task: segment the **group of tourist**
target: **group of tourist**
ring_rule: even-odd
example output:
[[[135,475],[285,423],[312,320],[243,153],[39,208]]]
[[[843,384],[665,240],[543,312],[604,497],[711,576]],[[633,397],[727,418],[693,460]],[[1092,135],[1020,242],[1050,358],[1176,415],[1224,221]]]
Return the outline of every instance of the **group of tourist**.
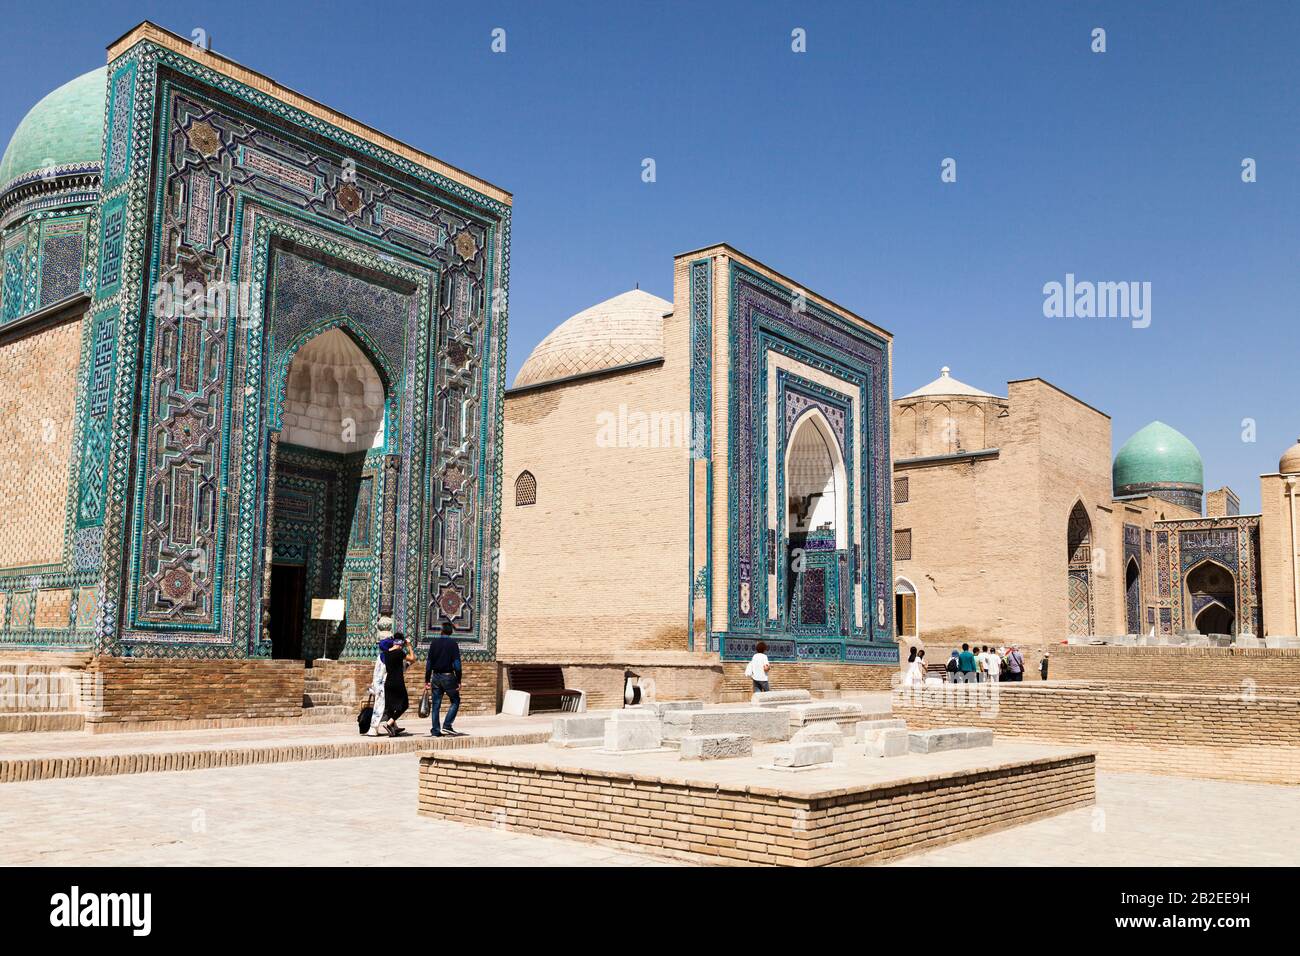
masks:
[[[1000,648],[989,645],[977,645],[973,647],[967,643],[962,643],[960,650],[954,649],[944,668],[943,681],[951,683],[1014,682],[1023,680],[1025,668],[1024,656],[1017,645]],[[909,650],[909,655],[903,674],[903,685],[924,685],[926,678],[925,650],[913,646]],[[1045,678],[1046,673],[1045,656],[1042,670]]]
[[[410,734],[396,722],[409,709],[409,697],[404,673],[416,660],[413,648],[401,632],[380,638],[369,693],[370,697],[358,718],[361,733],[376,736],[383,734],[394,737]],[[430,736],[465,736],[452,727],[459,708],[462,677],[462,665],[458,643],[451,636],[453,629],[451,623],[443,623],[440,636],[430,643],[425,669],[425,699],[421,703],[421,711],[427,703],[432,721]],[[445,723],[439,723],[443,696],[450,701]]]

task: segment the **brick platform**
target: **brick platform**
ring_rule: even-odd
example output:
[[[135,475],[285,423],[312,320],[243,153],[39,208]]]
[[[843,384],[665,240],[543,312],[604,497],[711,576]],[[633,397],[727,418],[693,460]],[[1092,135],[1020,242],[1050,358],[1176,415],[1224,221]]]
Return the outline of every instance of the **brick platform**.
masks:
[[[963,695],[963,685],[892,694],[893,713],[915,729],[954,726],[988,727],[998,735],[1085,746],[1096,751],[1102,769],[1163,773],[1265,783],[1300,784],[1300,698],[1221,693],[1160,693],[1047,685],[998,684],[992,694],[980,685],[971,685],[977,692]]]
[[[930,756],[909,755],[888,761],[842,758],[851,765],[795,776],[758,771],[771,753],[689,767],[661,754],[629,759],[569,750],[560,764],[551,748],[537,747],[427,754],[420,761],[419,813],[432,817],[638,849],[698,862],[806,866],[872,863],[965,839],[1095,802],[1095,765],[1092,753],[1012,744],[1001,747]]]

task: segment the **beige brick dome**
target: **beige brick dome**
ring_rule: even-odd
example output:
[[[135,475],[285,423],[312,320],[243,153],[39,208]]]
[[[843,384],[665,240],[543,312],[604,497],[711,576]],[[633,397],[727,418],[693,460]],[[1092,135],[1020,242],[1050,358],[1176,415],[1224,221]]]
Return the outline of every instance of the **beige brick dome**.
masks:
[[[608,299],[572,316],[552,331],[535,347],[515,378],[513,387],[519,388],[663,357],[662,317],[673,309],[670,302],[637,288]]]
[[[1279,463],[1279,473],[1284,474],[1293,474],[1300,473],[1300,438],[1296,443],[1285,451],[1282,456]]]

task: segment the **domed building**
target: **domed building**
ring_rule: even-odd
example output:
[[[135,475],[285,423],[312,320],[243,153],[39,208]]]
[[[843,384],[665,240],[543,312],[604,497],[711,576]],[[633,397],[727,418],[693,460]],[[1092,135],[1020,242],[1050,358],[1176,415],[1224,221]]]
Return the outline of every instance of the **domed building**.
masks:
[[[809,682],[808,663],[836,668],[850,684],[885,686],[897,661],[889,550],[888,333],[728,246],[718,245],[676,257],[672,301],[635,289],[609,298],[562,321],[533,348],[506,394],[500,657],[506,664],[557,663],[591,688],[610,678],[619,693],[624,667],[658,680],[660,695],[711,696],[719,661],[737,693],[748,689],[740,668],[761,640],[771,660],[789,662],[783,680]]]
[[[1204,493],[1204,464],[1193,442],[1159,420],[1139,429],[1112,458],[1110,417],[1039,378],[1008,382],[1006,398],[959,381],[944,367],[937,379],[893,401],[895,603],[900,639],[949,647],[994,636],[1000,643],[1049,644],[1065,639],[1086,641],[1133,634],[1156,640],[1184,640],[1177,635],[1217,634],[1250,643],[1271,632],[1262,609],[1292,607],[1267,585],[1271,551],[1282,523],[1269,516],[1270,506],[1282,511],[1283,495],[1265,492],[1265,515],[1241,515],[1238,496],[1228,487]],[[1281,548],[1274,578],[1293,566]],[[1281,466],[1300,468],[1300,453],[1286,453]]]
[[[1202,510],[1203,480],[1203,462],[1194,444],[1179,432],[1162,422],[1154,421],[1140,429],[1121,448],[1115,458],[1112,471],[1113,490],[1116,497],[1138,497],[1150,495],[1182,506],[1198,513]]]
[[[88,224],[99,197],[106,80],[105,67],[83,74],[43,97],[18,124],[0,160],[0,271],[0,330],[37,311],[64,305],[88,288],[87,258]]]
[[[111,44],[106,66],[84,73],[40,99],[14,129],[0,161],[0,494],[11,519],[0,525],[0,651],[89,651],[112,688],[117,658],[166,658],[210,667],[178,693],[194,700],[193,717],[300,713],[303,662],[318,658],[371,661],[381,620],[421,643],[448,625],[485,689],[475,708],[494,710],[496,607],[492,552],[499,537],[501,439],[511,194],[148,22]],[[215,700],[211,689],[227,680],[248,690],[244,701]]]

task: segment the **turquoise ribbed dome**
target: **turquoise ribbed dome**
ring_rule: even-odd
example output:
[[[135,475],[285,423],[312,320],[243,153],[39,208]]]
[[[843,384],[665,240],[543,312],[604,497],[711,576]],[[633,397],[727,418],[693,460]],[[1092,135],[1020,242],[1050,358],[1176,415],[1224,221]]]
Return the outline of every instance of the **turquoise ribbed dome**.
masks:
[[[64,84],[40,100],[19,123],[0,161],[0,191],[19,178],[43,169],[92,166],[97,167],[101,164],[105,105],[106,67],[101,67]]]
[[[1115,493],[1119,496],[1135,486],[1184,485],[1203,487],[1203,463],[1200,455],[1193,443],[1178,431],[1156,420],[1142,428],[1124,444],[1115,458],[1113,466],[1113,482]]]

